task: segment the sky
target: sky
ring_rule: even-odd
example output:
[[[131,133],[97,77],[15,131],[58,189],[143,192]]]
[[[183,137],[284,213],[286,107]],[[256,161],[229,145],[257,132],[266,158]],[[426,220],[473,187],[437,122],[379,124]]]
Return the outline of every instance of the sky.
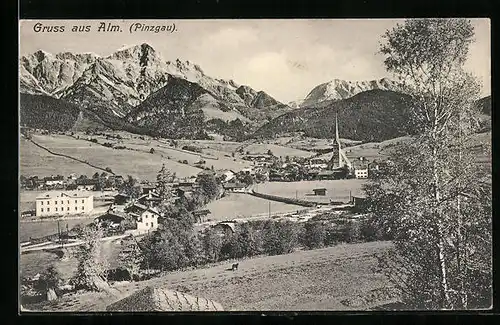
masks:
[[[384,32],[404,20],[387,19],[318,19],[314,20],[94,20],[63,20],[20,21],[20,55],[32,53],[40,49],[53,53],[66,51],[77,52],[93,52],[102,56],[107,56],[125,45],[147,43],[160,52],[165,61],[172,61],[178,58],[198,64],[206,74],[214,78],[233,79],[236,83],[248,85],[257,90],[263,90],[275,98],[285,103],[303,98],[317,85],[335,79],[352,81],[377,79],[391,76],[384,68],[382,55],[377,53]],[[475,32],[475,41],[470,48],[466,68],[475,74],[483,84],[482,95],[491,95],[490,21],[486,19],[471,19]],[[150,32],[138,30],[130,33],[130,26],[136,23],[151,26],[159,25],[168,26],[175,24],[175,32]],[[65,26],[65,32],[35,32],[34,27],[37,22],[45,26]],[[97,32],[101,22],[120,26],[121,32]],[[72,26],[90,26],[90,32],[71,32]]]

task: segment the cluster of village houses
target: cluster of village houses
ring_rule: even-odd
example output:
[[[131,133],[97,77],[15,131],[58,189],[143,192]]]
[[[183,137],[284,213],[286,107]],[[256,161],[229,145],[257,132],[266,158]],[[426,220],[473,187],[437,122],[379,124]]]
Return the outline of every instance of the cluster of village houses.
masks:
[[[84,175],[77,176],[74,172],[66,177],[62,175],[53,175],[44,177],[32,176],[25,177],[21,175],[21,188],[28,190],[74,190],[83,191],[81,190],[92,191],[98,190],[109,191],[115,190],[125,181],[122,175],[111,175],[104,172],[100,174],[96,173],[91,179]]]
[[[353,168],[352,173],[346,169],[337,169],[331,168],[331,161],[319,158],[303,158],[295,157],[289,158],[284,161],[270,154],[259,154],[257,155],[244,155],[243,159],[253,162],[256,167],[268,169],[267,176],[269,181],[289,181],[312,180],[326,180],[343,179],[351,177],[362,179],[368,178],[371,171],[378,170],[379,164],[375,162],[368,163],[364,156],[352,162]]]
[[[94,208],[94,199],[92,191],[101,190],[116,190],[124,181],[122,176],[95,173],[90,179],[82,175],[78,177],[73,173],[66,177],[60,175],[41,178],[35,177],[23,177],[21,186],[27,189],[44,189],[53,191],[36,198],[36,210],[31,212],[38,217],[89,214]],[[249,175],[252,181],[256,179],[267,181],[287,181],[346,178],[346,175],[339,175],[337,171],[329,169],[328,162],[317,158],[296,158],[288,159],[284,162],[271,154],[252,155],[248,154],[242,158],[252,162],[252,166],[245,168],[238,172],[230,170],[206,170],[199,173],[212,173],[226,192],[245,192],[250,183],[242,179],[241,175]],[[98,217],[101,221],[108,220],[112,226],[118,225],[128,216],[133,217],[136,221],[138,231],[147,231],[157,228],[160,214],[156,208],[161,199],[155,191],[155,187],[147,182],[141,184],[142,192],[141,196],[134,200],[122,193],[118,193],[106,214]],[[189,198],[198,186],[196,175],[188,178],[176,179],[171,185],[174,191],[173,200],[183,197]],[[361,158],[355,165],[354,178],[368,178],[370,170],[378,169],[378,164],[368,164]],[[210,210],[195,211],[195,216],[201,221],[205,220]]]
[[[136,224],[138,232],[145,232],[157,229],[158,225],[158,218],[162,217],[157,207],[162,200],[156,191],[155,186],[147,182],[140,183],[141,195],[134,199],[123,193],[119,193],[114,196],[113,201],[106,213],[96,218],[100,221],[105,222],[112,228],[117,227],[128,217],[132,217]],[[53,190],[36,198],[36,208],[34,214],[38,217],[90,214],[94,209],[94,196],[92,191],[96,188],[82,186],[75,190],[67,191],[61,191]],[[221,170],[219,171],[202,171],[198,175],[210,173],[219,181],[226,192],[245,192],[247,185],[236,181],[236,173],[229,170]],[[172,203],[182,197],[191,198],[194,192],[199,187],[197,175],[191,177],[180,179],[176,178],[171,185],[173,192]],[[201,222],[206,220],[210,210],[205,210],[194,211],[195,217]],[[50,180],[56,178],[51,176]]]

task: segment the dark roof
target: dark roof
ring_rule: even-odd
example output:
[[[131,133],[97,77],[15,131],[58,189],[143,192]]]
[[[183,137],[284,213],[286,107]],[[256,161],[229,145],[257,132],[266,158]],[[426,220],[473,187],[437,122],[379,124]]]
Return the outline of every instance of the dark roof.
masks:
[[[344,171],[343,169],[340,169],[336,170],[330,170],[320,171],[318,174],[318,176],[331,175],[339,173],[343,173]]]
[[[183,192],[188,192],[193,191],[193,188],[190,186],[179,186],[178,188],[177,186],[177,190],[179,190]]]
[[[97,217],[96,219],[101,220],[111,219],[112,220],[120,220],[120,221],[126,218],[125,215],[122,214],[118,212],[109,212],[105,214]]]
[[[314,189],[312,190],[314,191],[326,191],[326,188],[316,188]]]
[[[59,176],[54,176],[44,177],[44,181],[59,180],[64,180],[64,176],[58,175]]]
[[[225,227],[229,228],[232,232],[235,232],[235,224],[230,222],[221,222],[217,224],[212,227]]]
[[[144,211],[148,209],[148,207],[142,204],[135,202],[134,204],[130,206],[125,209],[127,212],[130,211],[135,211],[139,210]]]
[[[98,184],[98,180],[94,179],[78,179],[74,182],[78,185],[94,185]]]
[[[226,183],[228,184],[224,184],[223,186],[225,189],[240,188],[244,188],[247,186],[241,183]]]
[[[211,211],[207,209],[202,209],[204,210],[198,210],[193,212],[194,215],[209,214],[211,213]]]

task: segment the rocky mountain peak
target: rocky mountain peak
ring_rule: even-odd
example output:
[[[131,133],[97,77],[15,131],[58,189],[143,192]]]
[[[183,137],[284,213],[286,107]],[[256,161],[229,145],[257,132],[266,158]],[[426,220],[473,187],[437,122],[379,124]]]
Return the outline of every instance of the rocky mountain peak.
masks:
[[[130,46],[123,47],[113,53],[106,58],[114,60],[127,61],[129,60],[134,61],[138,61],[142,66],[147,65],[151,62],[157,61],[161,61],[161,58],[159,54],[153,47],[146,43],[142,43],[142,44]]]
[[[301,104],[301,107],[312,106],[324,101],[331,100],[337,100],[346,99],[365,91],[377,89],[384,90],[391,90],[396,91],[400,88],[397,83],[387,78],[363,81],[350,81],[338,79],[334,79],[328,82],[319,85],[312,89]]]
[[[33,57],[39,62],[40,62],[47,58],[52,58],[52,54],[43,50],[39,50],[33,53]]]

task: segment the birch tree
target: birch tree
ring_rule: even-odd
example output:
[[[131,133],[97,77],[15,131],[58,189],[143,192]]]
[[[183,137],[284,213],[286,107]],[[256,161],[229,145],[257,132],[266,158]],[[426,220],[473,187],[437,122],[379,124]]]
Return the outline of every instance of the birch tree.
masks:
[[[371,208],[383,228],[394,235],[396,252],[381,261],[389,272],[390,277],[401,290],[405,300],[416,308],[433,309],[463,309],[484,306],[491,297],[491,190],[490,186],[491,173],[477,164],[475,154],[470,148],[472,137],[479,127],[476,103],[481,88],[474,76],[464,70],[469,47],[473,41],[474,31],[470,21],[463,19],[410,19],[385,33],[379,50],[385,57],[385,65],[388,71],[394,73],[411,101],[411,124],[416,137],[393,152],[392,162],[366,190],[372,203]]]

